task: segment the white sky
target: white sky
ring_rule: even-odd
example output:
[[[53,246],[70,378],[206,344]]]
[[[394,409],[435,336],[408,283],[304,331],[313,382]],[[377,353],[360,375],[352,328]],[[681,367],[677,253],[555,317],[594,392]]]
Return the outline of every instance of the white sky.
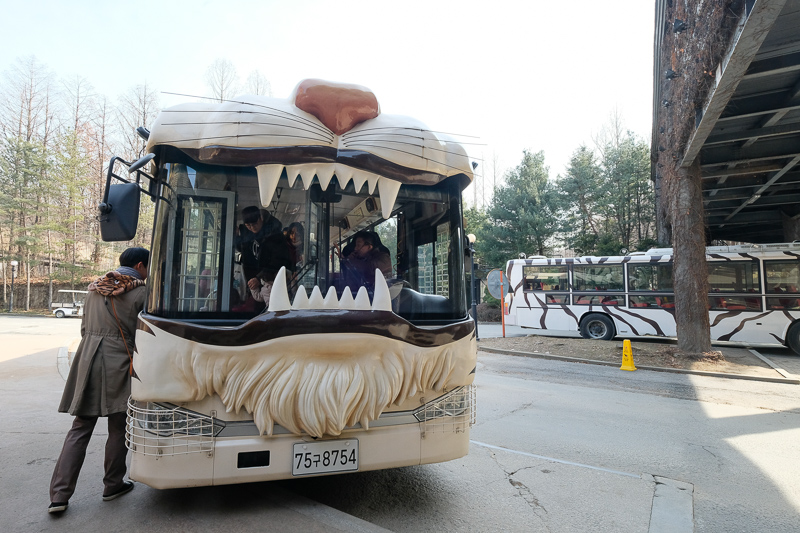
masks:
[[[233,61],[242,80],[256,68],[271,81],[274,96],[287,98],[296,84],[304,78],[319,78],[368,86],[377,96],[383,112],[413,116],[435,130],[479,137],[462,141],[486,144],[468,148],[473,157],[485,159],[477,171],[491,184],[491,157],[496,153],[501,170],[518,165],[523,149],[544,150],[551,177],[563,172],[573,151],[597,134],[615,110],[622,116],[625,127],[648,140],[651,126],[654,1],[540,0],[405,0],[401,2],[346,0],[185,1],[181,0],[97,1],[0,1],[4,24],[0,36],[0,72],[9,69],[17,58],[33,55],[61,78],[84,76],[98,92],[113,98],[142,82],[162,91],[208,96],[203,74],[216,57]],[[188,99],[161,95],[161,105],[168,106]]]

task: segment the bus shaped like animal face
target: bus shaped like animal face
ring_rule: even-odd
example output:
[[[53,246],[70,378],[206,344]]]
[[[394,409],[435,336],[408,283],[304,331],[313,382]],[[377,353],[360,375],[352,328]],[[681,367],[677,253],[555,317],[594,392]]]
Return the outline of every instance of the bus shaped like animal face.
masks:
[[[218,104],[187,104],[164,110],[152,128],[147,148],[156,155],[157,200],[147,306],[137,332],[130,414],[131,477],[158,488],[231,483],[384,468],[449,460],[466,454],[474,411],[475,330],[466,310],[461,192],[473,177],[464,148],[408,118],[381,115],[376,98],[364,88],[306,80],[289,100],[249,96]]]

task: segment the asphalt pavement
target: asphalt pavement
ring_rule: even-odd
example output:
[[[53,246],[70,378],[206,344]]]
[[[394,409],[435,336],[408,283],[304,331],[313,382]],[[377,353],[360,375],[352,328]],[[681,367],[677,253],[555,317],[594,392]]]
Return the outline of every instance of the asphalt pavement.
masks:
[[[102,459],[106,430],[104,421],[98,424],[76,492],[67,511],[58,517],[47,514],[49,480],[65,434],[71,423],[71,417],[56,412],[69,362],[67,347],[79,336],[79,320],[0,316],[0,418],[4,421],[0,429],[0,523],[3,531],[75,531],[96,532],[140,530],[156,532],[202,530],[213,532],[278,530],[287,532],[348,531],[388,531],[381,527],[339,510],[293,492],[291,483],[261,483],[157,491],[138,482],[133,492],[111,502],[102,502]],[[521,451],[523,445],[499,446],[490,443],[491,431],[474,430],[470,456],[457,461],[424,467],[425,472],[460,483],[483,463],[502,461],[508,473],[506,483],[518,491],[518,500],[497,499],[496,505],[512,507],[520,503],[538,510],[537,503],[526,487],[538,485],[536,498],[552,498],[548,508],[555,516],[559,511],[559,493],[573,493],[584,500],[595,498],[597,507],[603,507],[603,495],[625,494],[631,507],[615,518],[622,531],[659,531],[692,531],[691,486],[666,478],[650,478],[635,471],[602,471],[585,464],[563,463],[578,479],[563,486],[549,485],[529,474],[558,480],[547,472],[560,470],[556,452],[541,456]],[[501,324],[479,324],[479,337],[503,336]],[[320,478],[320,486],[335,491],[339,481],[350,483],[351,477]],[[505,336],[524,336],[531,332],[516,326],[506,326]],[[568,505],[562,509],[565,520],[583,521]],[[544,465],[538,470],[528,470],[531,459]],[[477,501],[502,497],[476,493]],[[594,491],[584,490],[594,484],[606,489]],[[491,526],[469,530],[492,531]],[[476,490],[484,484],[476,478]],[[373,473],[368,477],[380,479],[380,474]]]
[[[0,503],[0,531],[13,533],[81,531],[86,533],[128,531],[168,532],[202,530],[206,532],[254,531],[311,532],[384,532],[383,528],[286,490],[275,483],[257,483],[215,487],[166,490],[156,490],[138,482],[131,493],[112,501],[102,501],[103,449],[107,433],[105,421],[100,421],[91,440],[76,491],[66,512],[51,516],[46,510],[49,503],[48,487],[55,463],[72,420],[71,416],[56,412],[65,382],[58,365],[59,357],[79,334],[80,320],[0,315],[0,421]]]

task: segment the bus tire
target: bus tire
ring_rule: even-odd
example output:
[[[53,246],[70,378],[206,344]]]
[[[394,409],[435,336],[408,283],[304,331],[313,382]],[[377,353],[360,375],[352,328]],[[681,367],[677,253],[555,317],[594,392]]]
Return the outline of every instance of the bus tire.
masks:
[[[612,321],[608,316],[601,314],[590,314],[582,321],[580,329],[581,336],[587,339],[610,340],[615,336],[615,329]]]
[[[800,355],[800,321],[791,326],[788,330],[786,340],[786,344],[795,354]]]

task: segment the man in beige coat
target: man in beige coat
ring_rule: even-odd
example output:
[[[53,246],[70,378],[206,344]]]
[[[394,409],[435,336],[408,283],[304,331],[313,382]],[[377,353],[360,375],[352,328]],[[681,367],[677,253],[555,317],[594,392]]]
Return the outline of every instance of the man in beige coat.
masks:
[[[75,416],[73,425],[67,435],[51,481],[49,513],[60,513],[67,509],[69,499],[73,494],[91,436],[99,416],[108,418],[108,438],[105,449],[104,501],[112,500],[132,490],[133,483],[123,479],[127,470],[125,436],[127,402],[129,397],[135,334],[139,312],[143,309],[146,295],[145,282],[149,260],[149,251],[143,248],[129,248],[119,256],[120,268],[99,278],[89,285],[81,328],[81,340],[72,363],[59,410]]]

